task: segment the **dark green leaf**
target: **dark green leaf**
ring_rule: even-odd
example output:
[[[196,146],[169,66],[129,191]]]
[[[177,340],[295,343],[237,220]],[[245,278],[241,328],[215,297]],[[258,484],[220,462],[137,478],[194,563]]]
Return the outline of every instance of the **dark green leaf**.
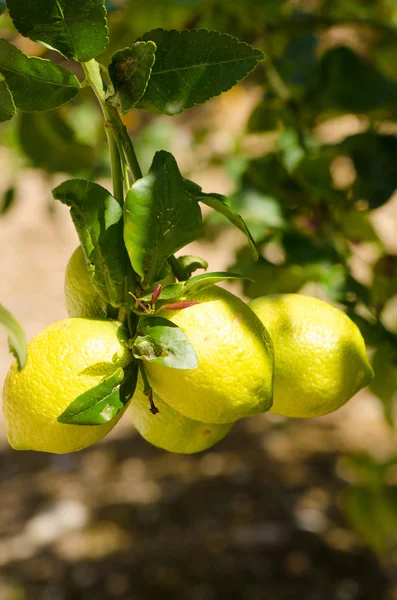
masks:
[[[154,316],[149,316],[140,318],[138,325],[138,335],[134,341],[132,351],[135,357],[150,362],[161,364],[168,367],[180,369],[195,369],[198,364],[196,353],[188,338],[178,326],[165,318]]]
[[[144,93],[149,81],[155,60],[156,45],[150,41],[147,42],[141,41],[135,43],[131,46],[115,53],[109,66],[109,73],[115,93],[108,97],[108,102],[116,106],[120,106],[122,114],[125,114],[135,106]]]
[[[142,279],[142,284],[145,288],[155,281],[166,259],[178,250],[200,236],[202,229],[201,212],[199,206],[186,191],[183,179],[173,156],[169,153],[160,150],[155,156],[151,167],[146,177],[138,180],[129,191],[126,198],[124,210],[124,234],[125,244],[133,267]]]
[[[202,258],[197,256],[187,255],[179,256],[178,255],[177,259],[179,263],[185,272],[188,277],[190,277],[194,271],[199,270],[197,269],[202,269],[206,270],[208,267],[208,262]]]
[[[394,425],[394,414],[395,402],[397,398],[397,349],[386,342],[383,342],[378,345],[371,362],[375,375],[369,386],[370,391],[382,402],[385,418],[390,425]]]
[[[5,0],[0,0],[0,15],[2,15],[6,9],[7,8]]]
[[[27,347],[25,334],[21,326],[15,318],[0,304],[0,322],[6,329],[8,336],[10,350],[17,360],[20,370],[25,366],[27,357]]]
[[[354,199],[366,200],[372,210],[387,202],[397,187],[397,137],[393,135],[382,135],[373,130],[351,136],[345,139],[340,146],[342,150],[351,156],[357,173],[357,177],[353,186]]]
[[[51,110],[67,102],[76,96],[80,89],[80,85],[76,77],[67,70],[51,61],[36,57],[30,57],[3,39],[0,39],[0,71],[4,76],[12,94],[15,105],[18,109],[28,112]]]
[[[200,30],[187,30],[183,31],[156,29],[143,35],[141,39],[147,41],[151,40],[157,45],[156,58],[151,77],[145,93],[137,107],[170,115],[174,115],[194,106],[200,104],[221,93],[228,90],[250,73],[264,57],[262,52],[228,35],[214,31]]]
[[[159,300],[176,300],[180,298],[185,298],[192,299],[206,288],[214,285],[223,281],[248,279],[244,275],[226,272],[214,272],[212,273],[206,273],[192,277],[185,282],[170,285],[165,287],[162,291],[159,297]],[[146,301],[150,300],[150,294],[141,298],[142,300]]]
[[[123,242],[123,211],[119,204],[109,192],[99,185],[85,180],[75,179],[66,181],[52,191],[54,198],[71,207],[71,215],[77,231],[86,259],[92,281],[98,292],[106,302],[114,306],[119,306],[124,302],[125,284],[128,257]]]
[[[13,204],[15,200],[15,187],[9,187],[5,192],[2,201],[0,201],[0,215],[4,215],[10,209]]]
[[[251,114],[247,126],[248,133],[267,132],[277,130],[282,123],[285,126],[290,126],[294,124],[293,120],[293,116],[289,110],[282,104],[280,100],[265,98],[255,108]]]
[[[258,254],[255,242],[252,237],[243,218],[238,213],[234,211],[227,197],[219,194],[208,194],[203,192],[200,186],[193,182],[186,179],[184,179],[186,189],[191,196],[197,201],[199,201],[222,214],[235,226],[246,235],[251,248],[254,260],[258,260]]]
[[[12,118],[15,114],[16,110],[12,95],[4,78],[0,74],[0,122],[6,121]]]
[[[377,108],[390,98],[393,84],[389,81],[367,60],[363,58],[347,47],[342,46],[330,49],[323,57],[320,64],[317,84],[313,94],[314,101],[319,103],[321,108],[334,109],[346,112],[363,113]]]
[[[59,110],[45,113],[20,114],[18,121],[18,131],[20,145],[35,167],[43,168],[50,173],[58,172],[79,173],[83,170],[94,166],[97,158],[96,149],[80,142],[75,138],[75,133],[63,118]]]
[[[106,11],[104,5],[104,0],[7,0],[9,11],[15,26],[22,35],[57,50],[69,59],[74,59],[81,62],[86,62],[102,53],[106,47],[108,42],[106,20]]]
[[[133,363],[124,370],[120,367],[107,379],[91,389],[77,397],[57,419],[60,423],[69,424],[91,426],[103,425],[113,420],[116,416],[127,404],[134,394],[136,386],[138,374],[138,368],[136,363]]]

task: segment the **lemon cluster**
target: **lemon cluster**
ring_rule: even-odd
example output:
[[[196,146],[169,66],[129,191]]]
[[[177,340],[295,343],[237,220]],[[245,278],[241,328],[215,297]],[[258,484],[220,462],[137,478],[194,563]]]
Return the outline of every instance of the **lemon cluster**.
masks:
[[[193,453],[207,449],[222,439],[239,419],[268,411],[290,417],[316,417],[336,410],[372,379],[373,371],[367,359],[364,341],[357,327],[342,311],[320,300],[296,294],[262,297],[248,304],[215,285],[197,295],[197,304],[183,309],[157,313],[175,323],[188,337],[198,356],[198,368],[186,370],[175,369],[145,361],[145,370],[159,414],[151,415],[141,376],[128,408],[134,426],[149,443],[172,452]],[[92,426],[60,423],[57,419],[78,396],[104,380],[117,367],[126,368],[133,360],[128,344],[128,332],[124,325],[107,317],[106,309],[92,285],[80,246],[72,256],[66,271],[65,294],[69,318],[45,329],[29,343],[27,365],[20,371],[15,361],[6,378],[3,395],[3,407],[10,444],[16,449],[28,449],[57,453],[66,453],[84,448],[104,437],[114,426],[126,410],[121,410],[110,423]]]

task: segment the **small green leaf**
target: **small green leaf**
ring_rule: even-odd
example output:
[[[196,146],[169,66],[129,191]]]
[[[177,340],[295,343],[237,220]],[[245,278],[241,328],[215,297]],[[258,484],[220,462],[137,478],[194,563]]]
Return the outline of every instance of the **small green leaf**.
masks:
[[[7,213],[7,212],[12,206],[15,200],[15,187],[11,186],[5,192],[2,199],[0,201],[0,215],[3,215]]]
[[[184,179],[185,185],[188,192],[194,199],[201,202],[222,214],[247,237],[253,256],[254,260],[258,260],[258,253],[255,242],[244,220],[238,213],[234,211],[227,197],[219,194],[211,194],[204,193],[199,185],[189,180]]]
[[[151,77],[145,93],[138,105],[139,108],[170,115],[174,115],[203,102],[228,90],[250,73],[264,57],[261,51],[227,34],[222,34],[216,31],[200,30],[186,30],[182,31],[155,29],[143,35],[141,39],[145,41],[153,41],[157,45],[156,58]]]
[[[205,289],[223,281],[230,280],[247,280],[248,278],[240,274],[225,272],[213,272],[211,273],[205,273],[192,277],[185,282],[174,284],[164,287],[159,297],[159,301],[165,301],[176,300],[180,298],[192,298]],[[151,299],[149,294],[139,299],[144,301],[148,301]]]
[[[193,272],[199,269],[204,269],[205,271],[208,267],[208,262],[202,258],[197,256],[189,255],[184,255],[176,258],[188,277],[189,278]]]
[[[155,316],[146,316],[139,319],[138,327],[138,334],[133,344],[132,351],[135,358],[155,363],[161,364],[168,367],[180,369],[195,369],[198,364],[197,356],[193,346],[183,331],[176,325],[170,321],[164,318]]]
[[[142,279],[142,286],[146,288],[157,279],[159,273],[166,259],[184,246],[198,238],[202,231],[201,211],[198,204],[186,191],[183,179],[173,156],[165,151],[161,151],[156,153],[151,167],[146,177],[139,179],[128,192],[124,207],[124,240],[133,268]]]
[[[23,111],[30,112],[51,110],[69,101],[76,96],[80,89],[80,84],[76,77],[66,69],[48,60],[36,57],[30,57],[3,39],[0,39],[0,72],[5,78],[16,107]]]
[[[92,281],[98,292],[106,302],[116,307],[121,305],[124,300],[125,286],[128,258],[123,241],[123,211],[116,199],[105,189],[99,185],[85,180],[76,179],[66,181],[52,191],[54,198],[71,207],[71,215],[83,249]]]
[[[106,13],[104,0],[7,0],[7,4],[16,29],[24,36],[57,50],[68,58],[82,62],[86,62],[102,53],[108,44],[106,20]]]
[[[109,66],[109,73],[115,93],[108,97],[107,101],[113,105],[120,106],[123,115],[133,108],[144,94],[150,78],[155,59],[156,44],[150,41],[147,42],[141,41],[135,43],[128,47],[115,53]]]
[[[1,74],[0,76],[0,122],[3,122],[9,120],[13,117],[16,112],[16,110],[12,95],[5,80]]]
[[[0,323],[5,326],[8,336],[10,350],[17,360],[20,370],[25,366],[27,357],[27,347],[25,334],[21,326],[18,322],[5,307],[0,304]]]
[[[93,426],[102,425],[109,422],[114,419],[119,412],[125,407],[134,394],[136,386],[138,374],[138,370],[137,363],[133,363],[124,370],[120,367],[107,379],[91,389],[77,397],[58,418],[58,422],[66,424]]]

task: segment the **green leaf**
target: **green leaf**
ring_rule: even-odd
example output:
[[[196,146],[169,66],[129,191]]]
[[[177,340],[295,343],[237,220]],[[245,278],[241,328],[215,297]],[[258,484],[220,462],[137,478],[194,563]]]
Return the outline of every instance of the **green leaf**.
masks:
[[[138,374],[138,370],[137,363],[133,363],[124,370],[120,367],[108,378],[93,388],[77,397],[58,418],[57,421],[65,424],[69,424],[91,426],[103,425],[113,420],[116,416],[127,404],[134,394],[136,386]]]
[[[27,357],[27,347],[25,334],[21,326],[18,322],[5,307],[0,304],[0,323],[5,326],[8,336],[10,350],[17,360],[20,370],[25,366]]]
[[[20,145],[35,167],[42,168],[51,173],[57,172],[80,173],[83,169],[93,168],[97,159],[96,149],[78,141],[73,130],[63,118],[58,110],[45,113],[36,113],[30,114],[20,113],[18,121],[18,132]]]
[[[254,260],[258,260],[258,253],[255,242],[244,220],[238,213],[234,211],[227,197],[219,194],[209,194],[202,192],[202,188],[196,183],[186,179],[184,179],[186,189],[191,196],[197,201],[199,201],[222,214],[247,237],[253,256]]]
[[[0,16],[4,13],[7,8],[5,0],[0,0]]]
[[[15,187],[11,186],[5,192],[2,199],[0,201],[0,215],[3,215],[7,213],[7,212],[12,206],[15,200]]]
[[[123,211],[116,199],[105,189],[99,185],[85,180],[75,179],[66,181],[52,191],[54,198],[71,207],[71,215],[83,249],[92,281],[98,292],[106,302],[116,307],[122,305],[124,298],[128,258],[123,242]]]
[[[0,39],[0,72],[5,78],[16,107],[23,111],[30,112],[51,110],[69,101],[76,96],[80,89],[80,84],[76,77],[66,69],[48,60],[36,57],[30,57],[3,39]]]
[[[192,277],[185,282],[174,284],[164,287],[159,297],[159,301],[164,300],[175,300],[181,298],[192,298],[205,289],[223,281],[232,280],[243,280],[248,278],[240,274],[225,272],[213,272],[211,273],[206,273]],[[142,297],[141,300],[146,301],[150,301],[150,294]]]
[[[392,427],[394,424],[394,414],[395,402],[397,398],[397,349],[386,342],[381,342],[378,346],[374,354],[371,362],[375,375],[369,385],[371,392],[381,401],[386,420]]]
[[[382,135],[373,130],[369,130],[365,132],[351,136],[344,140],[340,146],[341,150],[352,158],[357,173],[357,177],[353,185],[353,191],[354,199],[367,200],[370,209],[378,208],[387,202],[397,187],[397,137],[393,135]]]
[[[181,256],[178,256],[177,259],[179,263],[189,278],[193,272],[199,269],[204,269],[205,271],[208,267],[208,262],[202,258],[197,256],[189,255],[185,255]]]
[[[198,365],[197,355],[191,343],[185,334],[179,327],[170,321],[164,318],[155,316],[147,316],[140,319],[138,325],[138,334],[134,342],[132,349],[135,358],[163,365],[168,367],[180,369],[195,369]]]
[[[141,39],[145,41],[151,40],[157,45],[156,58],[151,77],[145,93],[137,107],[170,115],[174,115],[201,103],[228,90],[250,73],[264,57],[261,51],[229,35],[207,30],[186,30],[182,31],[155,29],[143,35]]]
[[[0,122],[3,122],[9,120],[13,117],[16,112],[15,104],[14,103],[13,98],[6,82],[2,75],[0,75]]]
[[[22,35],[57,50],[68,58],[82,62],[86,62],[102,53],[108,44],[106,20],[106,12],[103,0],[7,0],[9,11],[15,26]]]
[[[120,106],[122,114],[125,114],[135,106],[144,93],[149,81],[155,60],[155,56],[156,46],[154,42],[148,41],[149,42],[140,41],[133,44],[129,47],[115,53],[109,66],[109,73],[115,93],[108,97],[107,101],[113,105]]]
[[[146,177],[138,180],[128,192],[124,207],[124,240],[133,268],[142,279],[142,284],[145,288],[155,281],[166,259],[178,250],[196,239],[201,235],[202,229],[201,211],[198,205],[187,192],[176,162],[172,155],[164,151],[156,152],[151,168]]]

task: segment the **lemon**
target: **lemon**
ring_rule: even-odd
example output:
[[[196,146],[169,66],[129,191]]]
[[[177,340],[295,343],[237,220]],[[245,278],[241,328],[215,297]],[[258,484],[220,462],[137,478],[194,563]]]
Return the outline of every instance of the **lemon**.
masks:
[[[183,330],[195,349],[198,359],[198,368],[190,370],[183,370],[171,368],[155,363],[146,362],[145,366],[150,384],[157,395],[165,399],[171,407],[186,417],[206,423],[231,423],[242,417],[263,412],[269,409],[272,403],[273,371],[273,349],[270,337],[258,318],[244,302],[232,294],[216,286],[202,291],[195,299],[200,303],[187,308],[175,311],[160,310],[157,315],[170,319]]]
[[[169,452],[190,454],[202,451],[211,447],[225,437],[234,424],[209,424],[190,419],[182,415],[172,408],[155,393],[153,397],[155,404],[159,411],[155,416],[149,410],[149,399],[143,392],[143,383],[139,377],[137,389],[130,404],[129,411],[133,424],[143,438],[150,443]]]
[[[91,281],[82,247],[78,246],[72,255],[68,263],[65,274],[64,290],[67,312],[70,317],[102,318],[106,318],[107,314],[107,306],[104,300],[100,297]]]
[[[94,426],[84,426],[59,423],[57,419],[76,397],[94,387],[113,373],[117,367],[126,367],[131,361],[131,353],[127,350],[128,333],[120,323],[114,321],[73,318],[64,320],[47,327],[32,340],[28,346],[27,364],[19,371],[16,360],[12,365],[5,380],[3,395],[3,409],[6,422],[8,439],[12,447],[19,450],[35,450],[54,453],[66,453],[84,448],[103,438],[114,426],[120,417],[122,410],[114,420],[104,425]]]
[[[369,383],[373,376],[373,372],[366,355],[365,343],[358,328],[343,312],[331,305],[318,299],[297,294],[282,294],[254,299],[249,305],[259,317],[269,332],[273,340],[275,356],[275,379],[273,404],[271,412],[288,417],[311,417],[325,415],[339,408],[360,389]]]

